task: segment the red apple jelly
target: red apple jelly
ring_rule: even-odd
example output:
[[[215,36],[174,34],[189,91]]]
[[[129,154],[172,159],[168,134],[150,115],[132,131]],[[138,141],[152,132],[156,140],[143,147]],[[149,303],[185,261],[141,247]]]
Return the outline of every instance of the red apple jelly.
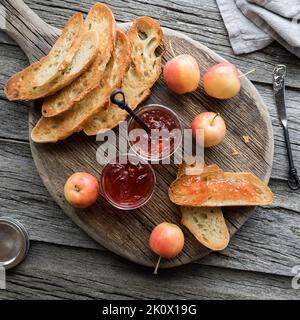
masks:
[[[147,133],[143,130],[143,134],[132,135],[134,129],[141,129],[141,126],[133,119],[130,120],[128,129],[129,133],[129,143],[133,151],[145,159],[150,160],[157,160],[165,158],[173,154],[181,141],[182,129],[181,124],[176,114],[168,108],[160,105],[148,105],[141,108],[136,112],[138,115],[148,127],[151,131],[151,133]]]
[[[102,174],[101,181],[102,191],[107,201],[117,208],[125,210],[135,209],[146,203],[152,195],[155,184],[155,174],[150,164],[133,155],[124,155],[104,167]]]

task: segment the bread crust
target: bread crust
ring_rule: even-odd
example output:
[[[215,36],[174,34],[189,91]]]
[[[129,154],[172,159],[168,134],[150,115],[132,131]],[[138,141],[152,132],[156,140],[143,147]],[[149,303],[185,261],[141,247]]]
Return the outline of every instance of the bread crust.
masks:
[[[120,86],[130,63],[130,44],[128,38],[122,31],[118,30],[117,33],[117,38],[116,47],[110,60],[106,67],[101,84],[87,95],[85,99],[75,104],[73,108],[62,114],[55,117],[46,118],[42,117],[33,129],[31,135],[32,141],[39,143],[45,143],[56,142],[59,140],[63,140],[75,132],[81,131],[84,125],[85,121],[101,110],[109,101],[110,95],[113,90]]]
[[[42,114],[46,117],[52,117],[63,113],[71,109],[75,106],[76,103],[84,99],[89,93],[100,85],[106,66],[110,59],[114,46],[116,38],[116,23],[113,14],[109,8],[105,4],[96,3],[89,12],[85,21],[85,26],[87,30],[95,30],[98,34],[100,40],[97,55],[95,59],[88,69],[79,77],[57,94],[55,96],[49,97],[45,100],[42,106]]]
[[[140,17],[134,21],[127,34],[131,44],[132,50],[131,56],[132,62],[123,82],[121,89],[124,93],[128,104],[133,110],[150,95],[151,91],[150,90],[161,74],[161,62],[164,50],[157,57],[155,52],[158,47],[163,47],[164,43],[163,34],[159,23],[155,20],[149,17],[143,16],[145,17]],[[114,105],[110,104],[106,108],[102,110],[89,121],[85,124],[84,131],[87,135],[96,135],[97,133],[104,132],[116,126],[121,122],[125,120],[127,116],[127,112]],[[138,32],[142,32],[146,39],[141,39]]]
[[[80,46],[82,38],[85,32],[85,28],[83,22],[83,14],[77,13],[70,18],[57,41],[47,56],[44,57],[40,60],[14,75],[6,82],[4,90],[6,96],[10,101],[23,100],[32,100],[41,98],[46,96],[50,93],[43,88],[62,75],[65,70],[67,69]],[[41,74],[49,71],[52,70],[50,74],[41,79]],[[63,61],[60,64],[57,62],[60,53]],[[65,50],[67,52],[64,56]]]

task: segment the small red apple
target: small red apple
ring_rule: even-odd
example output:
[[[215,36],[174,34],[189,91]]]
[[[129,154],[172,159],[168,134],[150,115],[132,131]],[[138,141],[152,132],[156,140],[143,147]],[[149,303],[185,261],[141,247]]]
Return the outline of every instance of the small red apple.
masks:
[[[64,189],[64,195],[69,204],[77,208],[86,208],[95,203],[98,197],[99,191],[99,184],[96,178],[92,175],[88,173],[82,172],[77,172],[70,176],[65,184]]]
[[[192,130],[193,136],[198,144],[203,143],[197,139],[202,135],[197,136],[197,129],[202,129],[204,136],[204,147],[211,147],[216,145],[220,143],[224,139],[226,132],[226,126],[224,121],[222,117],[218,113],[210,112],[204,112],[196,116],[192,123]]]
[[[239,93],[241,84],[240,83],[239,73],[237,67],[232,64],[228,63],[220,63],[215,65],[208,69],[203,78],[203,84],[205,92],[210,96],[220,99],[227,99],[231,98],[235,96]]]
[[[182,54],[184,55],[179,55],[168,61],[164,67],[164,71],[163,73],[165,82],[170,89],[176,93],[182,94],[194,91],[197,89],[200,79],[200,72],[198,64],[195,58],[187,54]]]
[[[155,227],[151,233],[149,241],[149,245],[152,251],[159,255],[159,259],[155,269],[154,274],[156,274],[161,258],[161,257],[166,258],[173,258],[179,254],[182,250],[184,245],[184,235],[181,229],[177,225],[167,222],[163,222]]]

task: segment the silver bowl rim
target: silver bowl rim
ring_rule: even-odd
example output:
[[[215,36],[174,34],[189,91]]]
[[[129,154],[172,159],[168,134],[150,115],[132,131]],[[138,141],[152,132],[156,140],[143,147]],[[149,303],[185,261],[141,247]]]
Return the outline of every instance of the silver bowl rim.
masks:
[[[22,248],[18,254],[14,259],[7,263],[4,262],[0,263],[0,266],[2,266],[7,270],[17,266],[18,265],[23,261],[28,253],[30,245],[30,242],[28,233],[24,226],[18,221],[12,218],[4,216],[3,216],[1,217],[0,218],[0,224],[6,223],[5,224],[9,226],[10,226],[16,230],[21,236],[21,237],[23,244]]]

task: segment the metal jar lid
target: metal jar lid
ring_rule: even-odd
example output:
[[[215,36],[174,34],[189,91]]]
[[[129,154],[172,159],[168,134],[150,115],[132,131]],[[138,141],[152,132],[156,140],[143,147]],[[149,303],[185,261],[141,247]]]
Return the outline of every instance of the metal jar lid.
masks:
[[[14,267],[21,263],[27,255],[29,248],[29,238],[26,230],[22,224],[15,220],[11,218],[7,217],[0,217],[0,266],[3,266],[6,270]]]

